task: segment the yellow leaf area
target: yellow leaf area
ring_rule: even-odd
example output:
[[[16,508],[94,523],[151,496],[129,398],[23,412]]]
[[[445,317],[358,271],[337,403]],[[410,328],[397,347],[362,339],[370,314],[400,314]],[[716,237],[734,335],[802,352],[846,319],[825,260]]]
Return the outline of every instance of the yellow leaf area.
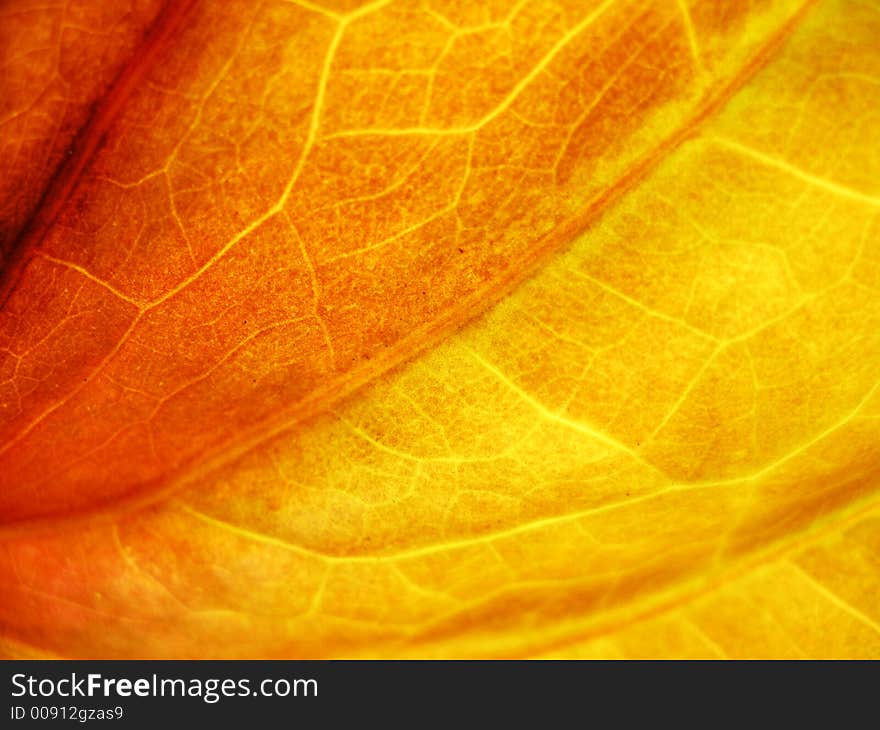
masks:
[[[82,464],[60,475],[34,507],[8,506],[0,551],[2,651],[11,656],[275,657],[880,657],[880,222],[880,7],[864,0],[830,0],[803,8],[785,3],[763,6],[748,18],[722,19],[727,41],[713,47],[709,21],[721,3],[665,3],[688,68],[688,92],[672,92],[630,127],[588,125],[578,164],[551,157],[552,207],[568,215],[562,223],[542,209],[540,198],[513,195],[523,227],[510,218],[491,252],[522,264],[499,269],[492,255],[458,266],[456,276],[491,282],[456,290],[440,265],[417,286],[463,297],[487,302],[483,314],[420,330],[412,320],[440,322],[454,304],[436,297],[419,310],[399,293],[405,357],[375,355],[374,365],[328,381],[342,399],[315,386],[300,408],[233,439],[207,459],[173,462],[160,486],[125,502],[105,481],[87,482]],[[498,178],[547,154],[479,146],[480,121],[461,119],[449,105],[449,145],[465,140],[467,166]],[[491,108],[555,140],[581,127],[555,123],[537,103],[516,107],[512,99],[538,78],[522,76]],[[371,135],[446,141],[428,122],[400,124],[391,111]],[[239,366],[262,382],[290,355],[275,341]],[[45,449],[66,460],[64,435],[39,422],[21,438],[22,448]],[[166,439],[199,440],[215,425],[185,426],[166,415],[177,431],[156,431],[157,462],[171,463]],[[548,59],[599,21],[599,6],[540,52]],[[397,312],[364,296],[358,312],[369,332]],[[345,351],[331,312],[323,312],[328,329],[313,334],[336,359]],[[121,278],[111,285],[137,305],[162,295]],[[502,205],[485,174],[478,187],[497,210],[480,212],[491,224]],[[375,273],[376,259],[352,257],[345,266],[362,268],[361,287]],[[453,207],[480,201],[467,184],[452,191]],[[329,116],[343,140],[359,136],[355,123]],[[385,260],[409,273],[403,252],[384,247]],[[121,455],[103,466],[127,479]],[[250,413],[232,403],[229,417],[242,423]],[[611,152],[589,151],[591,133]],[[223,420],[214,403],[199,417]],[[38,472],[19,456],[20,476]],[[76,270],[100,278],[85,261]],[[578,234],[563,242],[559,226]],[[219,364],[210,377],[225,383]]]

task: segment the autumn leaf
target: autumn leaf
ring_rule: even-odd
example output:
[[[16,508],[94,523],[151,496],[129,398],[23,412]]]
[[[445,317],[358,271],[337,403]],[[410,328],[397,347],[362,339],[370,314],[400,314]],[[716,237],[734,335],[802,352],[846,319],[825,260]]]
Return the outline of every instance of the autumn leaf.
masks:
[[[5,67],[2,76],[2,312],[0,320],[0,652],[8,656],[131,657],[880,656],[880,221],[880,6],[867,0],[744,3],[697,0],[479,2],[428,0],[117,3],[83,0],[64,9],[10,2],[0,7]]]
[[[115,78],[121,75],[142,34],[149,34],[153,42],[166,33],[176,12],[168,12],[165,18],[157,18],[161,6],[158,1],[49,3],[18,0],[0,4],[0,57],[3,95],[0,99],[0,170],[0,265],[5,263],[24,224],[47,220],[55,211],[50,203],[43,212],[36,209],[51,181],[58,190],[73,183],[98,141],[95,134],[81,141],[80,160],[63,170],[58,170],[64,158],[72,153],[78,131],[83,128],[95,104],[107,94]],[[129,65],[128,78],[117,81],[118,89],[140,80],[136,64]],[[115,111],[108,103],[105,115]]]

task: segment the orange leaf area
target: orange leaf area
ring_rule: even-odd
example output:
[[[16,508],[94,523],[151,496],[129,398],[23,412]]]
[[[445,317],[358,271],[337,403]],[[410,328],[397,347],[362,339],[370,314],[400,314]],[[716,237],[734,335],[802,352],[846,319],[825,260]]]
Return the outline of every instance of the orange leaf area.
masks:
[[[204,2],[121,9],[119,25],[73,44],[93,64],[79,71],[86,105],[67,160],[45,173],[63,143],[29,99],[56,96],[57,72],[25,74],[31,38],[13,43],[2,82],[14,119],[36,115],[35,132],[11,125],[0,162],[17,183],[0,189],[3,229],[16,233],[4,274],[0,335],[0,653],[10,656],[119,657],[880,657],[880,45],[880,6],[866,0],[739,3],[704,0],[537,0],[533,2],[432,0]],[[45,8],[21,14],[2,8],[35,28],[54,27]],[[56,59],[63,33],[43,39]]]
[[[153,24],[161,7],[159,0],[119,0],[101,3],[91,1],[49,2],[42,0],[8,0],[0,4],[0,182],[0,268],[4,264],[21,229],[33,216],[57,168],[74,147],[77,136],[98,100],[105,95],[115,79],[121,77],[138,40]],[[156,23],[152,32],[161,31],[163,23]]]

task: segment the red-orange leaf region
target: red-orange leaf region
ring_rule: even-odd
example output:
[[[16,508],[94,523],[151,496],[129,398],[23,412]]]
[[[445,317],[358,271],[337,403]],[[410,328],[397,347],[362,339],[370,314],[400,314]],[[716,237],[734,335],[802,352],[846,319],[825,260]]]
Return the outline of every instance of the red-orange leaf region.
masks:
[[[0,227],[4,243],[0,321],[0,647],[7,656],[121,657],[560,656],[880,656],[880,275],[880,7],[866,0],[722,3],[705,0],[420,0],[81,2],[60,5],[8,3],[0,8],[4,37]]]

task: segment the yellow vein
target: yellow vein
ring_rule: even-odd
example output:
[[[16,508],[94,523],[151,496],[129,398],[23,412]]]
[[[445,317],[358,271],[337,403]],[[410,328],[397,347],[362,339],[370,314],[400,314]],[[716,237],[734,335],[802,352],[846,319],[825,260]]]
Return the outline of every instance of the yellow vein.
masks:
[[[677,0],[677,4],[682,17],[682,23],[684,27],[694,64],[699,73],[704,73],[704,68],[698,43],[695,30],[690,12],[684,0]]]
[[[838,608],[845,612],[880,635],[880,626],[877,622],[814,578],[809,572],[797,564],[790,561],[788,563],[803,579],[807,583],[817,592]]]
[[[648,462],[635,450],[623,443],[580,421],[568,418],[560,413],[552,410],[534,396],[523,389],[496,366],[482,357],[479,353],[465,347],[471,356],[483,367],[511,391],[548,421],[556,423],[586,435],[599,442],[617,451],[624,453],[653,470],[662,473],[659,468]]]
[[[502,101],[480,120],[470,125],[452,128],[413,127],[396,129],[377,129],[353,130],[326,135],[324,139],[328,139],[374,135],[388,136],[427,135],[460,135],[478,131],[506,111],[529,85],[545,70],[559,53],[576,37],[596,21],[617,1],[607,0],[562,36],[529,72],[516,84]]]
[[[785,160],[772,156],[728,138],[717,136],[712,136],[705,139],[710,142],[737,152],[763,164],[786,173],[815,187],[845,198],[875,206],[880,207],[880,198],[813,174],[802,169]]]
[[[42,252],[36,254],[41,258],[55,264],[75,271],[84,277],[105,289],[120,299],[130,304],[140,310],[146,306],[143,302],[133,299],[123,292],[117,289],[107,282],[95,276],[83,267],[72,262],[60,259]]]

